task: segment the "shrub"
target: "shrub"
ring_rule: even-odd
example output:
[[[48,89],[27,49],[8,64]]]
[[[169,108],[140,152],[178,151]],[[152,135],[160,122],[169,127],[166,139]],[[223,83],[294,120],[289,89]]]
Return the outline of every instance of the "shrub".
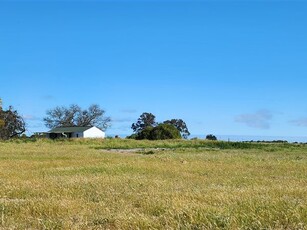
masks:
[[[132,135],[127,137],[128,139],[145,140],[143,139],[152,140],[157,140],[176,139],[181,139],[181,135],[179,130],[174,126],[169,124],[159,124],[158,126],[154,127],[149,126],[140,132],[136,134],[132,134]]]
[[[139,140],[147,139],[149,140],[153,140],[151,136],[152,136],[152,132],[154,128],[151,126],[149,126],[147,127],[137,134],[137,135],[136,139]]]
[[[138,134],[137,136],[137,134],[133,134],[128,136],[127,135],[126,139],[137,139]]]
[[[213,134],[209,134],[206,136],[206,140],[217,140],[216,136],[213,135]]]
[[[150,140],[157,140],[174,139],[180,139],[181,137],[180,131],[174,126],[170,124],[161,124],[151,130],[150,135]]]

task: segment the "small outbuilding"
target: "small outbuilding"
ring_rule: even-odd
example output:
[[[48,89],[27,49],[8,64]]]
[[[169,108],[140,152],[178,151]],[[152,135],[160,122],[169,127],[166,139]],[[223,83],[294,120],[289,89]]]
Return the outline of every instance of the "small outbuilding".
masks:
[[[74,126],[70,127],[57,127],[47,132],[47,137],[52,139],[61,138],[105,138],[105,132],[94,126],[89,126],[83,127],[77,126]]]

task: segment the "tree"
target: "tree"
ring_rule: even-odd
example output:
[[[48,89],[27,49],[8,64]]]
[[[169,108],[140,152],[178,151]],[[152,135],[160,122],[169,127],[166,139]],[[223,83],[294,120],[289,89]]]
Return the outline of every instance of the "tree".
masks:
[[[26,131],[24,119],[18,114],[17,110],[14,110],[12,106],[10,106],[8,110],[4,110],[0,109],[0,139],[7,139],[15,137],[20,135]]]
[[[147,126],[147,127],[138,133],[136,134],[136,138],[134,139],[141,140],[145,140],[143,139],[152,140],[152,130],[155,128],[151,126]]]
[[[162,123],[167,124],[168,124],[172,125],[177,128],[181,135],[184,139],[187,139],[190,134],[190,133],[185,122],[181,119],[170,119],[172,120],[167,120]]]
[[[141,140],[145,139],[150,140],[156,140],[175,139],[180,139],[181,137],[180,133],[178,129],[172,125],[168,124],[160,124],[156,127],[148,126],[144,129],[135,135],[134,139]],[[134,138],[132,137],[130,136],[130,138]]]
[[[111,119],[105,116],[105,111],[98,106],[100,105],[95,104],[90,106],[87,110],[82,110],[81,107],[75,104],[70,105],[72,106],[67,107],[61,106],[63,107],[56,107],[47,111],[46,114],[48,115],[44,119],[45,125],[49,128],[61,127],[66,126],[96,126],[102,129],[102,130],[106,130],[110,125]]]
[[[162,138],[163,135],[166,135],[166,130],[170,131],[170,125],[174,128],[179,132],[179,136],[184,138],[187,139],[187,138],[190,134],[190,133],[185,122],[181,119],[175,119],[167,120],[160,124],[155,121],[155,116],[151,113],[146,113],[146,112],[142,114],[141,115],[136,123],[133,123],[131,127],[136,135],[132,135],[127,138],[144,139],[169,139],[165,137]],[[174,133],[175,138],[179,138]],[[161,138],[156,136],[159,136],[161,133]],[[165,126],[159,126],[161,125],[167,125]],[[158,129],[153,129],[156,128],[159,127]],[[172,134],[170,139],[172,139]],[[153,135],[153,137],[151,136],[149,135]]]
[[[181,139],[181,135],[178,129],[174,126],[170,124],[159,124],[159,125],[153,128],[150,133],[150,140],[158,140],[175,139]]]
[[[155,127],[157,124],[155,120],[155,116],[151,113],[150,113],[144,112],[146,113],[141,114],[137,122],[132,124],[131,128],[132,128],[134,133],[139,133],[145,129],[147,127]]]
[[[5,125],[5,124],[4,120],[0,119],[0,129],[2,129]]]
[[[0,130],[4,127],[5,123],[4,120],[0,119]],[[2,113],[2,100],[0,97],[0,113]]]
[[[209,134],[206,136],[206,140],[215,140],[213,141],[217,140],[216,136],[213,135],[213,134]]]

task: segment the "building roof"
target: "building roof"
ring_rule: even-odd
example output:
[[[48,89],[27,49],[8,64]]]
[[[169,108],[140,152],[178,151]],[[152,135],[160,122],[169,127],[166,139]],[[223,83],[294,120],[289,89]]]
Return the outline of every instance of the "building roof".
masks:
[[[79,127],[81,126],[73,126],[69,127],[57,127],[47,132],[50,133],[68,133],[79,132],[83,132],[93,127],[94,126]]]

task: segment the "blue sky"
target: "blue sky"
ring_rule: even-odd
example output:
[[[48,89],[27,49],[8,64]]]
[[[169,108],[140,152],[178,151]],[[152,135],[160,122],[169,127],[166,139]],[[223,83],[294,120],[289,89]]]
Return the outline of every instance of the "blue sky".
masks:
[[[24,116],[28,124],[28,133],[47,130],[42,121],[47,109],[60,105],[66,106],[75,103],[85,108],[94,103],[99,104],[113,120],[112,127],[106,132],[112,134],[128,134],[132,132],[131,125],[144,112],[150,112],[156,115],[157,121],[180,117],[186,122],[192,134],[240,135],[287,136],[306,136],[307,124],[307,13],[307,1],[282,1],[274,0],[234,1],[230,0],[206,1],[141,1],[7,1],[0,1],[0,95],[5,107],[12,105]]]

